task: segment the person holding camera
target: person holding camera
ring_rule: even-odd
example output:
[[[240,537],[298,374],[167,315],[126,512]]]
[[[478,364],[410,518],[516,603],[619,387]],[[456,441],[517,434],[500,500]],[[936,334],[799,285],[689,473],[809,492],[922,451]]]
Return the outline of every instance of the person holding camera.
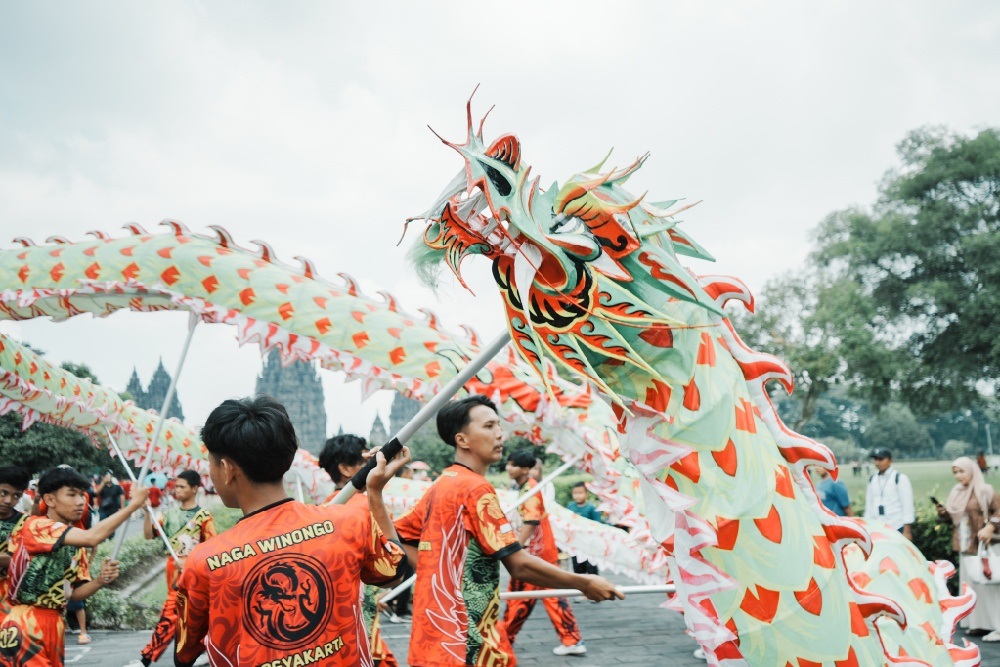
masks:
[[[1000,642],[1000,585],[979,585],[970,580],[966,559],[960,556],[977,556],[981,542],[988,546],[1000,529],[1000,499],[993,487],[986,482],[977,463],[969,457],[960,457],[953,462],[952,469],[956,483],[944,505],[935,502],[939,521],[954,525],[952,547],[959,555],[960,584],[969,583],[977,595],[977,602],[972,612],[961,621],[962,627],[974,630],[989,630],[981,641],[990,642]],[[1000,571],[993,576],[1000,577]]]

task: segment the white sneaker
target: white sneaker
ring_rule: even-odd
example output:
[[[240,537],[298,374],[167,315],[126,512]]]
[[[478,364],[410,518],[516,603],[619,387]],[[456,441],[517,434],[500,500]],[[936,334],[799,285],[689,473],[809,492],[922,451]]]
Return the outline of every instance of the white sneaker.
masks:
[[[587,649],[584,642],[582,641],[573,645],[561,645],[556,647],[551,651],[556,655],[582,655],[586,653]]]
[[[705,653],[703,649],[699,648],[693,652],[693,656],[698,659],[707,660],[706,654]]]
[[[990,643],[995,642],[1000,642],[1000,630],[995,630],[982,637],[981,636],[981,641]]]

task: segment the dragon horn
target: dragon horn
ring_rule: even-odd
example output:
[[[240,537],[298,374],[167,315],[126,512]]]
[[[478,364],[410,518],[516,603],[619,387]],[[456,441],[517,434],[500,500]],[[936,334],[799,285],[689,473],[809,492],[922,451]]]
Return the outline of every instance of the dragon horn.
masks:
[[[211,229],[218,235],[218,244],[223,247],[234,249],[238,247],[230,233],[223,227],[216,225],[209,225],[209,229]]]
[[[128,223],[122,227],[127,230],[136,236],[146,236],[151,235],[138,223]]]
[[[164,219],[158,224],[171,228],[175,236],[189,236],[192,234],[183,223],[179,221],[171,219]]]
[[[110,240],[110,236],[106,233],[102,231],[98,230],[92,230],[85,233],[88,235],[90,235],[100,240]]]

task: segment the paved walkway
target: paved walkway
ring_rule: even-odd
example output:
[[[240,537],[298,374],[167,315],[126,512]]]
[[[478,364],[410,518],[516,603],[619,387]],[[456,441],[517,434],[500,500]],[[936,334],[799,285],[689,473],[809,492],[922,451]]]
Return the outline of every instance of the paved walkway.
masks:
[[[684,633],[683,620],[679,614],[657,607],[663,600],[662,595],[632,595],[627,600],[596,604],[585,602],[572,604],[589,651],[585,656],[557,657],[550,652],[559,642],[542,605],[538,604],[518,637],[516,649],[520,664],[526,667],[541,665],[556,667],[612,667],[622,665],[669,665],[673,667],[700,667],[706,663],[693,657],[697,644]],[[150,632],[93,631],[93,644],[82,648],[76,645],[74,636],[67,636],[67,665],[78,667],[118,667],[135,658],[150,636]],[[403,665],[409,640],[409,625],[384,623],[384,636]],[[983,666],[1000,665],[1000,644],[981,644]],[[158,665],[172,665],[170,654],[159,660]],[[611,577],[615,582],[626,586],[631,581],[618,577]]]

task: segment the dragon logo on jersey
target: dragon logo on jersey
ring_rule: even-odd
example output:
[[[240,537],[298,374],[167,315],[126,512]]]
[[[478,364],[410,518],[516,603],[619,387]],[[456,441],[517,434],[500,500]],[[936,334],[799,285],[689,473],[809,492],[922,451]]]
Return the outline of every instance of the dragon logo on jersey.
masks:
[[[276,649],[289,650],[313,642],[329,624],[332,608],[330,598],[332,586],[328,573],[319,560],[303,554],[287,553],[266,558],[252,569],[244,584],[244,626],[260,644]]]

